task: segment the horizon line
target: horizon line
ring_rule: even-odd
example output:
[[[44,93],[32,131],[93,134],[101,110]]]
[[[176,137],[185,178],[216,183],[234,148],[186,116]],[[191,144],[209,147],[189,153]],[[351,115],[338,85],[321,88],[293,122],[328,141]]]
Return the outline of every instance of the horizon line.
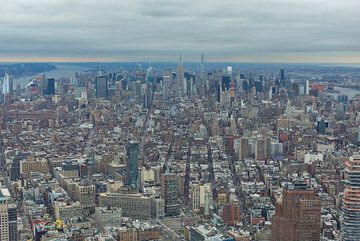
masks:
[[[5,64],[28,63],[48,63],[55,64],[57,63],[61,64],[68,63],[147,63],[149,60],[127,60],[104,58],[62,58],[56,59],[52,58],[30,59],[13,59],[15,58],[6,59],[0,58],[0,64]],[[262,60],[257,61],[253,60],[254,61],[250,61],[222,60],[210,59],[204,62],[207,63],[226,63],[249,64],[302,64],[309,65],[313,64],[322,65],[360,65],[360,62],[346,62],[324,61],[272,61],[260,61]],[[152,60],[151,63],[178,63],[178,61],[170,60],[169,61],[165,60],[155,60],[157,61]],[[183,63],[201,63],[201,61],[191,60],[189,61],[183,61]]]

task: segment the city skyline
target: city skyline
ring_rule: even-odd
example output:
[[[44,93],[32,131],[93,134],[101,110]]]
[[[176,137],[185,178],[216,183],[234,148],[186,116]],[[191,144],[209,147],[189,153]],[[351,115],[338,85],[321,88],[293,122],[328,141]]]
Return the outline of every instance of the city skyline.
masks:
[[[104,2],[90,1],[79,3],[71,3],[67,1],[30,1],[15,0],[2,3],[2,13],[0,17],[2,37],[0,41],[0,62],[80,62],[147,61],[177,61],[179,52],[182,51],[184,61],[199,61],[201,52],[205,53],[206,61],[213,62],[328,63],[360,63],[360,50],[357,43],[360,33],[357,29],[359,2],[354,0],[340,1],[326,1],[322,0],[310,1],[260,0],[255,2],[243,1],[209,1],[197,0],[193,1],[183,0],[169,2],[162,0],[147,2],[143,0],[121,2],[109,0]]]

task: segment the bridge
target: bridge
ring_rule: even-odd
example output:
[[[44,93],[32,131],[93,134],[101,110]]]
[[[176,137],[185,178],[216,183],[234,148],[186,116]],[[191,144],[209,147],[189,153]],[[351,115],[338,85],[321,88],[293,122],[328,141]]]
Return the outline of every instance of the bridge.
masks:
[[[340,84],[331,84],[334,86],[344,88],[352,89],[356,90],[360,90],[360,85],[354,85]]]

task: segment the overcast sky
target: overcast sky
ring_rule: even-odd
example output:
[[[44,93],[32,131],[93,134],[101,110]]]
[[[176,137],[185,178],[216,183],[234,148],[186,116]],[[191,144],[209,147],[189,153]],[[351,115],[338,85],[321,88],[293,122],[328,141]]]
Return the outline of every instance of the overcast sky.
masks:
[[[196,61],[200,59],[200,53],[204,53],[208,61],[270,62],[319,62],[360,63],[360,0],[354,0],[0,0],[0,61],[18,60],[53,61],[177,61],[179,52],[182,51],[184,61]]]

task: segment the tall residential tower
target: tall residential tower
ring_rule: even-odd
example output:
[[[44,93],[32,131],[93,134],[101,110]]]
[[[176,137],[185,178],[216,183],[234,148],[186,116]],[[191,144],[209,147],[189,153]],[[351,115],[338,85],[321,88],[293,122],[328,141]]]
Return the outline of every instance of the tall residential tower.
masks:
[[[342,212],[343,218],[341,228],[342,233],[341,238],[342,241],[349,241],[360,240],[360,181],[360,155],[358,154],[349,158],[349,159],[345,164],[345,188],[344,192]]]

